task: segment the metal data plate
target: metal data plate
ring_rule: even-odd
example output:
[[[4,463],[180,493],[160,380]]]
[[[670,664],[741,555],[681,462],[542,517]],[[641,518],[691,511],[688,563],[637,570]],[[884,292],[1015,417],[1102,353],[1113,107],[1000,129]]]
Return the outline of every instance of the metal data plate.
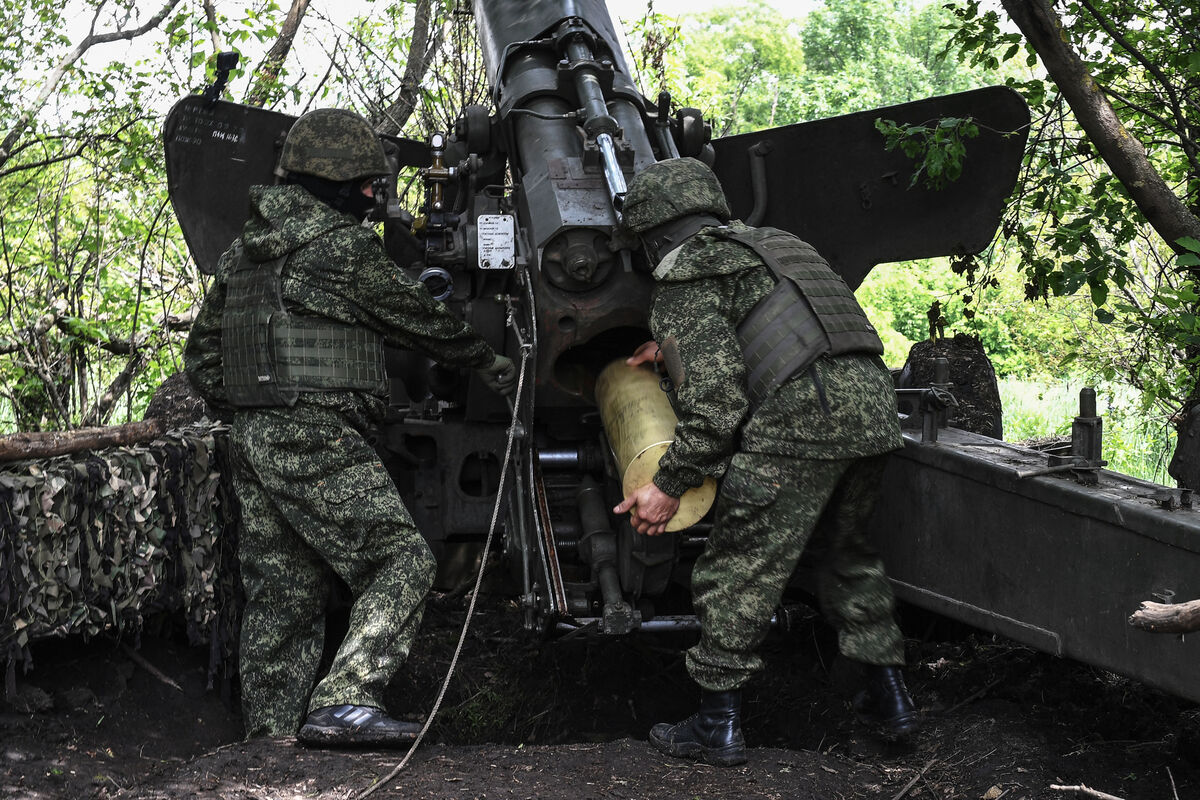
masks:
[[[516,241],[515,220],[513,216],[501,214],[496,215],[487,214],[478,216],[477,223],[478,251],[478,267],[483,270],[498,269],[510,269],[514,267],[516,254]]]
[[[1024,99],[1007,87],[988,88],[714,140],[716,159],[713,169],[721,180],[735,217],[745,219],[755,206],[749,149],[757,145],[770,151],[765,157],[766,212],[759,224],[785,229],[805,239],[824,255],[852,288],[857,287],[875,264],[920,258],[980,252],[991,241],[1019,172],[1030,119]],[[910,124],[928,124],[942,117],[973,117],[980,127],[979,137],[966,140],[966,156],[961,177],[943,189],[909,188],[914,163],[899,150],[885,151],[883,135],[874,128],[879,118]]]

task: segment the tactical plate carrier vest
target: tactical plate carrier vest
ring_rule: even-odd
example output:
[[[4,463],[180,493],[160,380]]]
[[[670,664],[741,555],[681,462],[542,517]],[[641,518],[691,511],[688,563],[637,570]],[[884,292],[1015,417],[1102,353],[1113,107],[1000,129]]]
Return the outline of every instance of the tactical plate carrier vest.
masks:
[[[856,352],[882,355],[884,350],[882,342],[849,288],[812,246],[789,233],[775,228],[758,228],[741,232],[723,228],[716,234],[750,248],[762,259],[777,281],[775,289],[756,304],[736,330],[747,368],[747,388],[752,405],[757,406],[789,378],[808,369],[822,355],[836,356]]]
[[[255,262],[246,256],[239,242],[235,262],[227,284],[226,303],[222,318],[222,358],[223,378],[230,404],[236,407],[292,406],[301,392],[352,390],[378,395],[387,395],[382,338],[375,331],[322,318],[291,315],[283,305],[281,275],[287,256],[265,262]]]

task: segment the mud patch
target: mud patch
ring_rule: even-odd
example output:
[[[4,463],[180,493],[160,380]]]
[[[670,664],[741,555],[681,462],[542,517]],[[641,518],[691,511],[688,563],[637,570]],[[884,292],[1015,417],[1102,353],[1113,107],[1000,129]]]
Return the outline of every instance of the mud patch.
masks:
[[[751,749],[749,764],[729,770],[678,762],[657,754],[645,741],[650,725],[690,714],[696,694],[681,661],[688,639],[639,636],[607,641],[538,642],[521,631],[521,613],[506,596],[493,596],[481,602],[451,689],[430,734],[407,768],[371,797],[406,798],[798,798],[1063,798],[1051,785],[1085,785],[1128,800],[1170,800],[1200,796],[1200,712],[1195,706],[1115,676],[905,609],[902,627],[910,634],[908,682],[925,715],[926,729],[908,743],[888,743],[856,724],[848,705],[857,684],[855,670],[836,656],[832,632],[812,613],[786,633],[772,634],[763,650],[768,668],[746,688],[744,733]],[[392,771],[404,752],[309,750],[289,739],[242,741],[233,688],[206,684],[207,653],[165,636],[145,637],[131,657],[132,642],[45,641],[34,646],[35,669],[17,681],[30,706],[5,705],[0,721],[0,794],[20,798],[223,798],[355,798]],[[419,720],[429,710],[457,641],[466,601],[441,595],[431,598],[415,654],[389,690],[392,713]]]

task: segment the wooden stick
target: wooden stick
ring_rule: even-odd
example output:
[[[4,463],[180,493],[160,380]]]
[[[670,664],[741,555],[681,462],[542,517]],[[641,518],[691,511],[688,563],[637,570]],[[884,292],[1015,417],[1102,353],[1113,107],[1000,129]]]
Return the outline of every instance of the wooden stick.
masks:
[[[930,760],[920,771],[917,775],[910,780],[891,800],[901,800],[915,785],[936,762],[937,758]]]
[[[994,680],[962,700],[946,711],[942,716],[949,716],[963,706],[981,697],[994,687],[1006,679],[1002,677]]]
[[[1182,603],[1163,604],[1147,601],[1142,603],[1138,610],[1129,618],[1129,624],[1137,628],[1155,633],[1187,633],[1200,631],[1200,599]]]
[[[154,439],[162,435],[166,429],[163,422],[155,417],[146,420],[117,426],[84,428],[74,430],[26,433],[19,433],[0,437],[0,461],[45,458],[85,450],[133,444]]]
[[[174,689],[183,692],[183,688],[128,645],[122,645],[123,651],[136,663],[161,682]]]
[[[1081,784],[1076,786],[1070,786],[1052,785],[1048,788],[1052,790],[1080,794],[1100,800],[1123,800],[1122,798],[1092,789]]]

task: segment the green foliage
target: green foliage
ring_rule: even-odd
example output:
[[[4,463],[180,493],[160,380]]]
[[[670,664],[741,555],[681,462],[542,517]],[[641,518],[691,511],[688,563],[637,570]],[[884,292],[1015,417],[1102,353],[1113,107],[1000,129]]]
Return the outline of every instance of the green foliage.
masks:
[[[1019,265],[1026,295],[1031,301],[1082,295],[1095,309],[1079,340],[1080,350],[1075,367],[1122,380],[1146,394],[1146,407],[1177,408],[1194,392],[1200,343],[1197,339],[1195,283],[1187,269],[1200,266],[1200,258],[1188,244],[1157,241],[1142,213],[1071,116],[1058,89],[1038,72],[1038,56],[996,13],[970,0],[954,4],[955,28],[949,49],[968,65],[1025,70],[1024,76],[1014,71],[1008,81],[1029,103],[1035,120],[1022,179],[1002,225],[1008,251]],[[1200,209],[1200,162],[1195,134],[1200,122],[1194,55],[1200,42],[1196,4],[1138,4],[1071,0],[1054,6],[1064,21],[1064,30],[1095,84],[1109,98],[1123,126],[1121,133],[1142,143],[1152,164],[1190,210]],[[1184,253],[1175,256],[1168,245],[1183,247]]]
[[[682,104],[699,107],[712,122],[715,136],[722,136],[794,121],[789,87],[803,73],[803,58],[797,20],[780,19],[779,13],[763,0],[753,0],[742,5],[719,7],[701,15],[687,15],[682,22],[682,85],[672,89]]]
[[[780,19],[778,11],[758,0],[682,16],[679,31],[681,56],[667,57],[661,80],[681,104],[699,107],[713,123],[714,135],[722,136],[880,107],[996,83],[995,77],[982,68],[963,67],[944,57],[948,35],[944,29],[952,18],[939,4],[926,2],[855,0],[839,0],[818,7],[803,19]],[[642,88],[652,95],[660,86],[647,87],[645,79]],[[659,15],[657,25],[666,24]]]
[[[1047,303],[1035,314],[1020,293],[1018,281],[995,278],[973,296],[964,294],[965,280],[945,258],[876,266],[855,293],[885,342],[885,361],[891,366],[903,365],[912,342],[930,338],[930,308],[938,302],[947,337],[964,333],[979,338],[998,375],[1025,378],[1043,378],[1062,373],[1060,365],[1077,349],[1076,327],[1086,323],[1087,311],[1078,301],[1067,298]]]
[[[944,29],[951,18],[941,3],[861,0],[838,0],[819,7],[806,18],[803,31],[806,72],[798,88],[800,119],[811,119],[903,103],[935,95],[952,93],[995,83],[995,75],[983,69],[962,67],[946,59],[943,54],[948,36]]]
[[[972,118],[945,117],[922,125],[901,124],[881,118],[875,121],[875,127],[884,135],[886,151],[890,151],[899,147],[903,153],[917,164],[909,184],[910,188],[918,185],[939,190],[960,177],[966,150],[964,139],[976,138],[980,132],[978,126]]]

